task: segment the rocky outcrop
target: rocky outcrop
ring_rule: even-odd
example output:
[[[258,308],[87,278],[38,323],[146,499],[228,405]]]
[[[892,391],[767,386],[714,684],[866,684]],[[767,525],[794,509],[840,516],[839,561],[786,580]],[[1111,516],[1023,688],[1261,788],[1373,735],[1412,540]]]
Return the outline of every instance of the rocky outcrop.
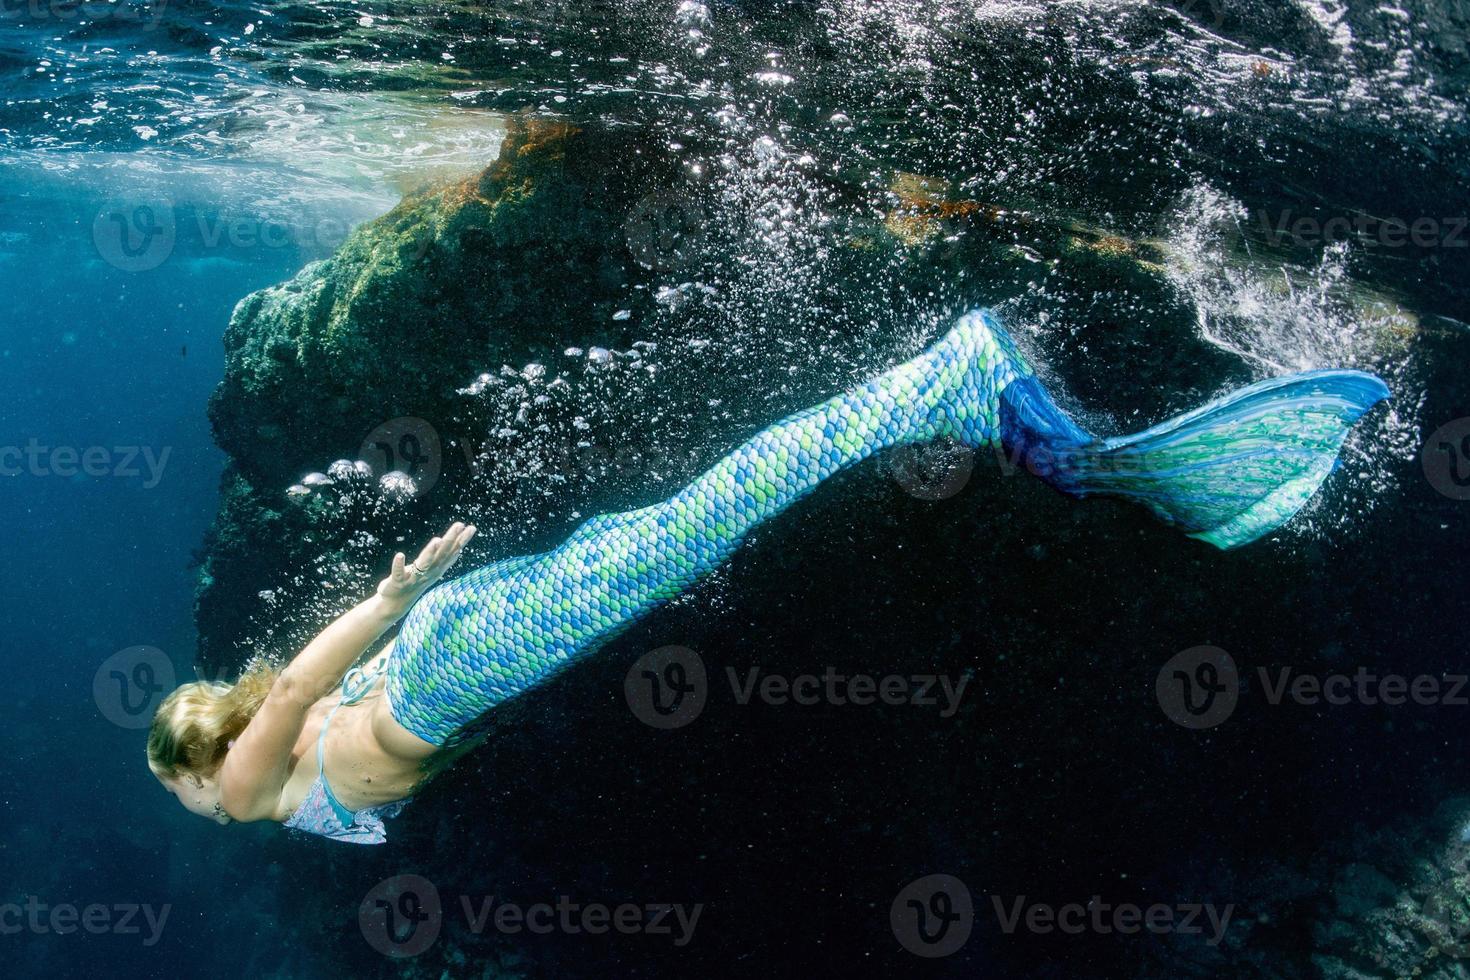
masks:
[[[497,160],[476,176],[409,195],[395,210],[357,229],[331,258],[309,265],[290,281],[252,294],[238,304],[225,335],[226,373],[208,408],[216,439],[229,456],[216,523],[203,555],[196,609],[204,668],[231,669],[253,650],[234,648],[236,638],[280,636],[271,621],[289,621],[296,612],[281,590],[315,569],[330,570],[328,586],[350,591],[355,581],[339,567],[353,534],[390,527],[381,501],[336,493],[331,501],[291,498],[286,488],[337,458],[358,459],[374,430],[393,419],[413,418],[447,430],[464,403],[456,392],[489,365],[524,364],[597,333],[587,325],[608,323],[616,300],[649,273],[624,249],[608,247],[622,242],[629,211],[651,188],[670,182],[671,168],[615,132],[602,132],[596,141],[575,139],[576,131],[564,123],[514,119]],[[464,476],[466,456],[450,445],[448,456],[433,463],[449,485]],[[410,493],[404,504],[422,518],[431,516],[449,501]],[[394,469],[414,470],[417,461],[381,455],[372,479]]]
[[[1263,862],[1246,871],[1213,865],[1189,890],[1233,906],[1233,925],[1215,948],[1183,935],[1146,948],[1150,954],[1137,977],[1265,977],[1331,980],[1427,979],[1463,980],[1470,971],[1470,798],[1448,798],[1424,815],[1405,814],[1385,826],[1346,828],[1300,859]]]
[[[627,212],[650,184],[669,177],[643,155],[604,136],[593,155],[569,139],[574,131],[566,124],[522,121],[510,128],[499,159],[476,177],[412,194],[388,214],[357,230],[330,259],[309,265],[289,282],[254,293],[239,303],[225,335],[227,372],[209,407],[217,440],[247,479],[284,485],[298,477],[302,466],[357,445],[377,421],[407,415],[431,415],[485,364],[557,349],[586,335],[566,332],[613,313],[611,305],[642,271],[634,262],[609,260],[608,243],[620,241]],[[607,167],[624,150],[626,169]]]

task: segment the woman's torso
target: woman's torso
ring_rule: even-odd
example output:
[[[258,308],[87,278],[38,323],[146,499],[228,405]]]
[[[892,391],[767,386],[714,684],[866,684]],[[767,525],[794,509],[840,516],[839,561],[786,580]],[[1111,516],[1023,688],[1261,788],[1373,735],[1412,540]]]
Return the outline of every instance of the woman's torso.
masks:
[[[407,798],[424,776],[423,762],[429,753],[412,744],[416,740],[392,719],[383,690],[382,677],[377,677],[366,694],[357,703],[344,703],[340,685],[312,706],[292,751],[292,768],[281,793],[276,820],[287,821],[308,797],[318,776],[318,742],[325,724],[321,772],[335,797],[345,808],[355,811]],[[365,666],[369,674],[383,660],[385,652]]]

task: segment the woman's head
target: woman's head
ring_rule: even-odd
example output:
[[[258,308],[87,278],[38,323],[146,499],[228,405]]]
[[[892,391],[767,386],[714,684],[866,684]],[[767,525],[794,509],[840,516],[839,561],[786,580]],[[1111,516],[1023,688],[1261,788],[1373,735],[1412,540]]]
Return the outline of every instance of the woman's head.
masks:
[[[220,805],[217,775],[231,744],[244,731],[270,690],[278,671],[259,665],[247,671],[233,684],[198,681],[181,685],[164,699],[153,718],[147,745],[149,768],[165,787],[175,794],[187,809],[226,824],[230,820]]]

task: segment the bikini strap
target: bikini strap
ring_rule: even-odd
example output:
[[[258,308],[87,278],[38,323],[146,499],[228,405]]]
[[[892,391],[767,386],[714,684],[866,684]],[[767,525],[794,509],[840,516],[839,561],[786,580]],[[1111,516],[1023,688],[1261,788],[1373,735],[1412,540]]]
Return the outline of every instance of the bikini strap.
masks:
[[[324,775],[324,742],[332,718],[340,707],[360,702],[386,670],[386,657],[366,667],[354,667],[347,672],[341,685],[342,695],[337,705],[332,708],[324,721],[319,734],[317,750],[318,774]]]
[[[319,734],[317,746],[317,753],[318,775],[325,779],[324,772],[324,750],[325,738],[332,718],[345,701],[342,701],[331,709],[323,723]]]
[[[338,800],[324,771],[324,747],[326,734],[333,716],[343,703],[349,703],[344,700],[332,708],[324,721],[319,735],[317,748],[318,778],[326,801],[335,815],[339,824],[344,828],[352,828],[356,823],[356,813],[350,810]]]
[[[355,704],[363,699],[386,670],[386,657],[367,668],[354,667],[345,676],[342,685],[342,697],[324,719],[318,738],[317,751],[318,776],[326,799],[343,827],[351,827],[355,822],[355,814],[338,801],[324,772],[324,754],[325,740],[332,718],[343,705]]]
[[[359,702],[369,693],[376,682],[386,671],[387,658],[384,657],[366,667],[355,667],[348,671],[341,685],[342,699],[338,704],[354,704]]]
[[[324,741],[332,718],[340,707],[360,702],[386,670],[386,658],[382,658],[379,662],[370,665],[366,668],[354,667],[348,671],[341,684],[342,695],[337,705],[332,708],[324,721],[318,737],[317,752],[318,772],[320,776],[324,771]]]

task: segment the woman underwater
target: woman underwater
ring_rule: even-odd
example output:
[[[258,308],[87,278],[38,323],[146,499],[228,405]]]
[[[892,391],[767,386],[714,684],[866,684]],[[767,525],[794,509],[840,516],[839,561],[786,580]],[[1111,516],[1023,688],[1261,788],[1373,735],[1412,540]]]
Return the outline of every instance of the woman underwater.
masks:
[[[758,433],[668,500],[625,513],[592,517],[551,552],[501,560],[434,587],[476,531],[456,522],[409,564],[400,553],[375,594],[332,623],[279,672],[253,669],[233,684],[185,683],[163,700],[147,740],[150,769],[187,809],[220,822],[274,820],[293,828],[356,844],[385,841],[384,817],[394,815],[429,771],[450,759],[483,714],[597,649],[649,610],[683,592],[730,556],[749,532],[833,475],[884,448],[948,438],[975,449],[999,446],[1055,487],[1075,496],[1103,493],[1135,500],[1192,536],[1226,549],[1253,541],[1283,524],[1305,504],[1333,468],[1349,428],[1389,391],[1378,378],[1358,371],[1316,371],[1258,382],[1133,436],[1101,438],[1080,429],[1046,394],[1011,340],[989,312],[975,310],[921,355],[844,394],[784,419]],[[352,665],[401,617],[397,637],[360,669]]]

